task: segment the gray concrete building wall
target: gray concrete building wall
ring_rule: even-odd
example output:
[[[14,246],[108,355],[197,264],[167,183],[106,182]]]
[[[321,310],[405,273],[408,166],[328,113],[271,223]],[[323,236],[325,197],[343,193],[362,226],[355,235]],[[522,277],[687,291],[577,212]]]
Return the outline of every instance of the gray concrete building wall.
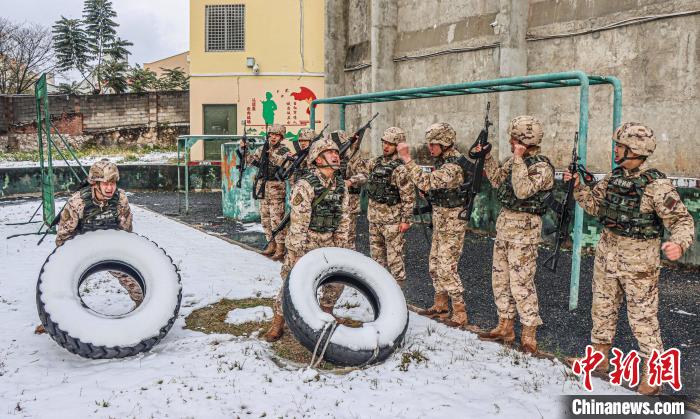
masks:
[[[393,85],[399,89],[518,75],[575,70],[621,78],[623,88],[623,121],[636,120],[652,127],[660,138],[657,152],[650,162],[670,175],[699,177],[700,139],[692,123],[700,118],[700,65],[700,48],[697,39],[700,22],[700,2],[685,0],[622,0],[618,1],[532,0],[528,3],[515,0],[391,0],[396,6],[396,32],[393,46],[383,44],[382,53],[372,54],[372,22],[378,20],[368,0],[346,1],[345,17],[347,30],[344,63],[344,94],[372,92],[372,68],[391,55],[394,66]],[[444,120],[455,126],[459,141],[458,148],[464,150],[473,142],[481,128],[486,101],[491,100],[491,119],[495,122],[492,137],[501,158],[509,155],[504,125],[519,113],[530,113],[541,118],[546,128],[544,151],[552,157],[557,167],[563,168],[568,162],[573,134],[578,124],[578,90],[571,88],[533,92],[479,95],[396,102],[391,117],[382,124],[394,123],[407,131],[410,144],[420,159],[427,154],[423,142],[424,129],[431,123]],[[589,168],[602,173],[609,168],[612,124],[612,95],[610,87],[592,87],[590,99]],[[370,115],[370,106],[348,107],[346,124],[350,131]],[[362,152],[369,153],[372,147],[364,143]],[[382,131],[386,126],[376,125],[375,131]]]

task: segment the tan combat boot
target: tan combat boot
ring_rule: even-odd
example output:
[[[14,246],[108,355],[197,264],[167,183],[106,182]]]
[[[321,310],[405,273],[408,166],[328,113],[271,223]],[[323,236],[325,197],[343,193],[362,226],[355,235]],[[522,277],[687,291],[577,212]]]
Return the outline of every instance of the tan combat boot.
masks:
[[[418,314],[427,316],[432,318],[441,316],[445,317],[449,311],[448,300],[449,302],[449,295],[445,292],[435,293],[434,300],[434,304],[430,308],[418,310]]]
[[[479,339],[486,341],[500,341],[505,344],[510,345],[514,342],[515,338],[514,324],[515,320],[513,319],[499,318],[499,322],[497,326],[493,329],[487,332],[479,334]]]
[[[268,342],[274,342],[278,340],[282,337],[284,330],[284,318],[281,314],[275,313],[272,320],[271,326],[265,334],[263,338]]]
[[[274,253],[271,257],[272,260],[281,261],[285,258],[284,257],[286,249],[284,244],[280,244],[282,245],[276,245],[276,248]]]
[[[611,348],[611,344],[600,344],[592,343],[593,349],[602,353],[604,357],[603,359],[594,370],[595,371],[602,374],[608,374],[609,366],[609,353]]]
[[[269,243],[268,244],[264,250],[260,253],[266,256],[270,256],[271,255],[275,252],[276,248],[276,244],[274,241]]]
[[[452,304],[452,313],[450,318],[445,320],[444,323],[449,326],[454,327],[460,327],[465,326],[468,322],[468,316],[466,312],[465,304],[462,297],[460,296],[455,298],[451,298]]]
[[[648,382],[649,376],[647,364],[647,359],[642,359],[640,383],[637,389],[637,392],[643,395],[648,396],[652,396],[659,395],[661,391],[661,386],[654,385],[650,385]]]
[[[521,350],[526,353],[537,354],[537,345],[536,334],[537,326],[527,326],[523,325],[522,329],[521,338]]]

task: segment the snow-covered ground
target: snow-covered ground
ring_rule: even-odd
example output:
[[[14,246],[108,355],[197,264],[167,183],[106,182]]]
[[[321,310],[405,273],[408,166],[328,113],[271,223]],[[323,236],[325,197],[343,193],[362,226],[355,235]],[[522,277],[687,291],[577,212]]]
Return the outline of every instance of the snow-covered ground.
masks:
[[[163,164],[177,158],[177,152],[154,152],[142,155],[135,160],[129,159],[127,161],[125,156],[104,156],[84,157],[79,159],[83,166],[88,167],[94,163],[104,158],[121,165],[137,164],[141,165],[148,164]],[[0,168],[33,167],[38,167],[39,163],[33,160],[29,161],[20,161],[0,160]],[[61,159],[53,159],[53,166],[66,166],[66,163]],[[71,166],[76,166],[75,161],[70,156],[66,155]]]
[[[184,294],[179,318],[166,338],[149,353],[122,360],[89,360],[70,354],[45,335],[34,335],[34,328],[39,322],[35,305],[35,284],[41,265],[54,246],[51,237],[37,247],[37,235],[4,240],[8,235],[36,230],[37,226],[8,226],[4,223],[25,221],[36,207],[36,201],[0,205],[0,320],[0,417],[232,417],[247,415],[251,417],[330,417],[367,418],[447,417],[560,418],[565,408],[558,395],[585,393],[578,379],[570,377],[561,363],[524,356],[494,343],[481,342],[468,332],[452,329],[412,313],[404,347],[383,364],[343,374],[321,372],[317,380],[305,381],[312,375],[294,367],[282,368],[270,359],[270,345],[255,338],[240,338],[227,335],[210,335],[183,329],[185,317],[193,310],[224,298],[274,297],[280,285],[278,263],[138,207],[134,209],[134,230],[161,244],[181,270]],[[631,394],[626,390],[594,379],[595,394]]]

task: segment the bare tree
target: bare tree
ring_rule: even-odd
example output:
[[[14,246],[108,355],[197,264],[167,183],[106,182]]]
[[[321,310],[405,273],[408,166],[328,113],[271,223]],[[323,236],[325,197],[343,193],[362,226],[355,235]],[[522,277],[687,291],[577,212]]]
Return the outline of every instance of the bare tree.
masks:
[[[42,73],[52,71],[54,67],[54,52],[52,46],[52,34],[50,29],[34,24],[26,24],[18,25],[0,17],[0,93],[11,94],[30,93],[33,85],[38,79]]]

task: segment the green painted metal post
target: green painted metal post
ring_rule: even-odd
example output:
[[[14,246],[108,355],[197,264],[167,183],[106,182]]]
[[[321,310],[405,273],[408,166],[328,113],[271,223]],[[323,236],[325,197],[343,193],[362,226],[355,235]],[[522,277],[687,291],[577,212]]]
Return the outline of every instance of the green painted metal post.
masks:
[[[574,232],[572,251],[572,265],[570,281],[569,310],[575,310],[578,304],[578,300],[580,277],[580,269],[584,214],[581,206],[576,204],[575,211],[573,232]],[[588,77],[580,76],[579,129],[579,135],[578,152],[581,164],[585,166],[587,155],[587,140],[589,116],[588,108],[589,94],[589,86]]]
[[[346,126],[346,107],[345,103],[340,105],[339,116],[339,129],[341,130],[345,130]]]
[[[48,226],[52,223],[55,217],[55,206],[53,180],[51,140],[50,135],[50,115],[46,79],[46,75],[42,74],[35,85],[35,94],[37,118],[37,130],[42,181],[42,197],[43,217],[44,223]],[[44,143],[46,146],[46,154],[44,154]]]
[[[316,106],[312,104],[310,107],[310,129],[315,130],[315,116]]]

